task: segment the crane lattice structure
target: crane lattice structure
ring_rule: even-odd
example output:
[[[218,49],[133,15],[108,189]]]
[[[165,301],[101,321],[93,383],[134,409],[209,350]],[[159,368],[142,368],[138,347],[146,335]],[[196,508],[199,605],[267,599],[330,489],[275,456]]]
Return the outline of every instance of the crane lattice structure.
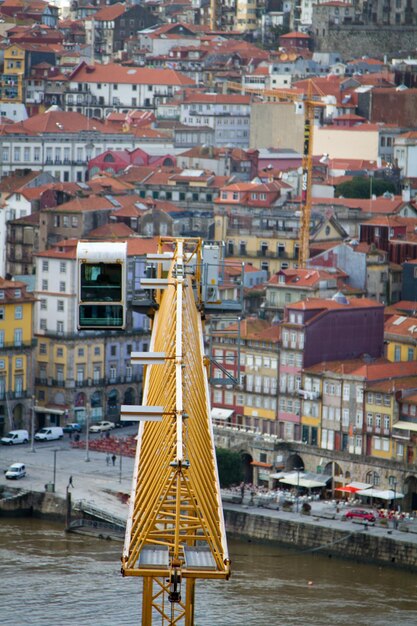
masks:
[[[208,380],[208,361],[204,353],[201,296],[199,282],[201,266],[201,240],[160,238],[159,253],[165,261],[159,264],[159,278],[155,282],[157,304],[153,321],[150,353],[131,353],[132,363],[145,363],[143,405],[138,407],[122,406],[122,417],[131,420],[135,415],[140,421],[131,497],[122,562],[122,575],[143,577],[142,610],[142,625],[163,624],[193,626],[196,579],[227,579],[231,573],[227,547],[210,412]],[[163,276],[167,247],[173,249],[168,276]]]
[[[315,111],[317,108],[326,106],[323,102],[313,99],[311,92],[311,82],[309,82],[309,91],[307,94],[297,91],[275,89],[269,90],[243,86],[239,83],[227,82],[225,85],[226,89],[232,91],[239,91],[243,94],[253,94],[271,102],[292,102],[299,103],[303,107],[304,117],[304,139],[303,144],[301,198],[302,204],[300,214],[299,245],[298,267],[305,268],[309,257],[310,223],[311,219],[312,193],[312,162],[313,134]]]

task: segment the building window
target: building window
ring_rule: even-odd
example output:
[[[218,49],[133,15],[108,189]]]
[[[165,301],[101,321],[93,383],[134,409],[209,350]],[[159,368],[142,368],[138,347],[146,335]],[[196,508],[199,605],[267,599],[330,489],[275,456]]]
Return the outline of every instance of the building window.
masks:
[[[42,354],[46,354],[47,352],[47,345],[44,343],[40,343],[39,346],[39,353]]]
[[[23,330],[19,328],[16,328],[14,331],[14,345],[17,346],[21,346],[22,344]]]
[[[47,291],[48,289],[48,280],[44,279],[42,279],[42,289],[43,291]]]
[[[45,319],[40,319],[40,329],[42,330],[46,330],[47,326],[47,320]]]
[[[49,262],[47,260],[43,260],[42,263],[42,271],[48,271],[49,267]]]
[[[56,351],[57,358],[58,357],[63,357],[63,349],[62,347],[58,347]]]
[[[60,273],[66,273],[66,262],[60,262]]]
[[[23,394],[23,377],[21,376],[16,376],[15,379],[15,393],[16,397],[21,397]]]
[[[57,332],[59,333],[63,333],[64,331],[64,322],[62,321],[57,321]]]
[[[4,320],[5,318],[5,311],[4,307],[0,307],[0,320]]]
[[[61,293],[65,293],[66,289],[66,283],[64,282],[60,282],[59,285],[59,290]]]
[[[23,367],[23,359],[21,358],[16,358],[16,362],[15,365],[16,369],[22,369]]]
[[[42,310],[46,310],[47,308],[47,300],[45,298],[41,298],[43,299],[40,299],[40,309]]]
[[[84,357],[85,351],[84,353],[84,348],[78,348],[78,357]]]
[[[396,345],[394,349],[394,361],[397,362],[401,361],[401,347]]]
[[[113,345],[110,348],[110,352],[111,356],[116,356],[117,352],[117,346]]]
[[[57,300],[57,311],[63,312],[64,310],[64,301],[62,300]]]
[[[95,346],[94,349],[94,355],[100,355],[100,348],[99,346]]]
[[[14,316],[16,320],[21,320],[23,317],[23,308],[21,305],[17,305],[16,307],[15,305],[15,316]]]

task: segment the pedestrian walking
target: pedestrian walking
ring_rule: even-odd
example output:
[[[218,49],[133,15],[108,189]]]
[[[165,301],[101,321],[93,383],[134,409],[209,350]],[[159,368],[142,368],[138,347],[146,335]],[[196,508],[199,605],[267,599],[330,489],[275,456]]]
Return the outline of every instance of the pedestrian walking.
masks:
[[[73,487],[74,487],[72,474],[69,478],[69,481],[68,486]]]
[[[107,451],[106,458],[106,463],[108,467],[110,464],[110,455]]]
[[[116,459],[116,455],[114,453],[111,458],[113,466],[115,466]]]

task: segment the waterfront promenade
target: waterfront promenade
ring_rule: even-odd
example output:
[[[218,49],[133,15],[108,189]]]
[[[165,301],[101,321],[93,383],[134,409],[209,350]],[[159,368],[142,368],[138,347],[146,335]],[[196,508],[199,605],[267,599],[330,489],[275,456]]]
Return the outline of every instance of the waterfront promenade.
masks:
[[[134,462],[133,458],[123,456],[120,467],[120,457],[116,456],[115,464],[106,461],[106,453],[89,450],[89,459],[87,463],[85,449],[72,448],[69,438],[65,436],[64,440],[35,444],[35,452],[30,452],[30,445],[8,446],[0,446],[0,485],[38,492],[45,492],[45,485],[55,482],[55,494],[65,499],[67,487],[71,493],[72,502],[83,501],[116,517],[127,520],[128,510],[126,495],[130,495]],[[5,479],[4,470],[13,462],[20,462],[26,465],[27,476],[17,481]],[[121,431],[120,435],[124,436],[126,431]],[[69,485],[71,476],[73,486]]]
[[[128,511],[127,498],[130,494],[134,463],[134,458],[122,456],[122,464],[118,455],[114,464],[106,459],[106,454],[102,452],[89,451],[89,459],[87,463],[85,449],[73,448],[67,436],[64,440],[34,445],[36,452],[30,452],[30,446],[0,446],[0,484],[43,493],[47,484],[55,482],[55,494],[65,499],[67,488],[70,490],[73,503],[81,501],[122,519],[127,519]],[[357,532],[366,530],[363,525],[350,521],[343,520],[343,514],[349,507],[340,505],[337,510],[333,502],[311,500],[311,515],[304,515],[300,512],[283,510],[281,506],[279,510],[224,501],[224,509],[237,512],[246,512],[252,515],[303,523],[331,529],[349,530]],[[378,536],[384,536],[389,532],[391,537],[401,541],[417,543],[417,533],[394,529],[392,524],[388,527],[378,524],[367,526],[366,532]],[[25,463],[27,470],[27,477],[18,481],[6,480],[4,470],[13,462]],[[413,522],[408,526],[413,530],[417,522]],[[71,477],[73,486],[68,485]]]
[[[414,569],[417,565],[417,524],[415,520],[399,524],[399,528],[379,523],[366,525],[344,519],[344,514],[349,507],[326,501],[311,500],[311,515],[306,515],[295,507],[291,510],[265,508],[248,503],[247,496],[242,503],[223,501],[227,531],[230,536],[250,540],[280,543],[304,550],[309,549],[339,556],[350,556],[362,560],[378,562],[379,556],[386,563],[393,563]],[[37,444],[33,453],[29,446],[0,446],[0,487],[11,487],[45,494],[47,485],[55,484],[55,496],[64,500],[68,489],[71,493],[73,507],[80,502],[126,522],[128,514],[128,503],[133,473],[134,459],[130,457],[116,457],[115,464],[108,460],[105,453],[90,451],[86,462],[86,449],[74,448],[67,437],[62,441]],[[18,481],[6,480],[4,470],[13,462],[25,463],[28,476]],[[342,554],[346,545],[346,555]]]

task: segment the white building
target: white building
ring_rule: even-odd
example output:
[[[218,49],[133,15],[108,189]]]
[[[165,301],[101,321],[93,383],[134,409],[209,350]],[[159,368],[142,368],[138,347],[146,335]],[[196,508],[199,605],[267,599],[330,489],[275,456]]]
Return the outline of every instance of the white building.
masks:
[[[36,288],[34,293],[37,298],[35,309],[35,335],[54,334],[63,335],[77,332],[76,319],[76,248],[60,250],[56,249],[46,251],[38,254],[35,261],[36,273]]]
[[[151,68],[122,66],[116,63],[88,65],[83,61],[70,76],[64,98],[65,111],[76,111],[90,117],[103,118],[113,111],[126,112],[140,108],[154,108],[160,102],[175,95],[182,88],[195,86],[194,80],[182,73],[172,69],[155,69]]]
[[[185,101],[181,101],[180,108],[180,121],[184,124],[190,126],[207,126],[215,130],[214,145],[219,147],[228,145],[245,149],[249,146],[250,112],[250,96],[205,93],[188,95]]]
[[[65,112],[54,106],[44,113],[32,117],[24,121],[9,125],[9,131],[0,136],[0,177],[21,167],[48,172],[58,180],[65,182],[84,182],[86,177],[86,165],[89,160],[107,150],[132,150],[144,144],[144,139],[135,136],[134,132],[122,132],[97,120],[93,121],[76,112]],[[172,152],[172,143],[168,138],[165,151]],[[163,143],[159,137],[158,150]]]

